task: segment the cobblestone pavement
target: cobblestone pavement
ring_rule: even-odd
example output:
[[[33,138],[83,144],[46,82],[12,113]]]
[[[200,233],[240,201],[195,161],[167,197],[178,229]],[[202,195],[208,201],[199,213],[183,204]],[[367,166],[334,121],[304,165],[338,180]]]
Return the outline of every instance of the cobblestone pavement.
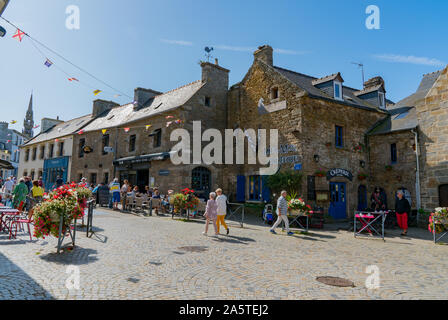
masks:
[[[10,242],[5,234],[0,234],[0,299],[224,299],[444,299],[448,299],[448,246],[432,244],[430,233],[423,230],[411,229],[409,233],[415,238],[399,238],[399,230],[389,230],[387,241],[368,239],[354,239],[353,234],[342,230],[313,230],[308,234],[297,234],[291,238],[283,234],[271,235],[265,226],[254,224],[241,229],[236,223],[231,223],[231,236],[207,237],[201,235],[205,225],[201,222],[185,222],[165,217],[142,217],[102,210],[96,212],[94,219],[96,234],[91,238],[87,238],[84,232],[77,232],[77,249],[56,255],[56,239],[36,240],[32,242],[24,235]],[[315,281],[318,276],[334,276],[348,279],[356,283],[354,288],[331,287]],[[377,265],[380,271],[380,289],[368,290],[365,283],[368,276],[365,269],[370,265]],[[65,284],[70,275],[66,271],[71,264],[80,268],[80,290],[67,290]]]

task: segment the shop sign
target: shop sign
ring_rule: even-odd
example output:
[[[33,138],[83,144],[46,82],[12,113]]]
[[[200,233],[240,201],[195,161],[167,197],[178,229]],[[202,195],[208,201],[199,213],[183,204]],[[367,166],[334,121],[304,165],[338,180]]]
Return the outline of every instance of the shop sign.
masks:
[[[170,171],[168,170],[160,170],[159,173],[160,176],[168,176],[170,175]]]
[[[106,147],[108,146],[104,147],[104,152],[107,153],[113,153],[114,151],[115,150],[111,147]]]
[[[302,165],[303,164],[299,163],[294,165],[294,169],[295,171],[299,171],[302,170]]]
[[[353,176],[351,172],[347,170],[338,168],[337,169],[333,169],[327,172],[327,180],[331,180],[332,178],[339,177],[344,177],[351,181],[353,181]]]

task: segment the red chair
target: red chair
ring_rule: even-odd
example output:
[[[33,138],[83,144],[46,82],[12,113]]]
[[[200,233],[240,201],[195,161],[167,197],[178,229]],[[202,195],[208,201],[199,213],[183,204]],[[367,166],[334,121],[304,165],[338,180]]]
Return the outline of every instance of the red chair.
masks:
[[[23,229],[23,225],[26,224],[28,229],[28,232],[30,237],[30,241],[32,241],[31,227],[29,226],[34,224],[33,217],[33,210],[30,210],[29,214],[27,219],[19,219],[21,218],[12,221],[10,229],[10,234],[9,239],[11,239],[12,234],[14,225],[15,225],[15,229],[14,238],[16,238],[17,234],[17,229],[19,225],[22,231]]]

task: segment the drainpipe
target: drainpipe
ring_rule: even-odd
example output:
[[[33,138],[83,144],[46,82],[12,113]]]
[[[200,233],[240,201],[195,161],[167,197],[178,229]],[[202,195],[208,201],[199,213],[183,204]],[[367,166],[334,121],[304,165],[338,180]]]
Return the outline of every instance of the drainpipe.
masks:
[[[116,133],[115,144],[114,157],[114,161],[117,160],[117,156],[118,152],[117,147],[118,149],[118,127],[116,127]],[[116,166],[113,162],[114,172],[113,180],[114,179],[116,178]]]
[[[418,136],[418,132],[416,129],[412,129],[412,133],[413,133],[415,137],[415,141],[416,151],[415,150],[416,156],[416,192],[417,210],[421,209],[421,204],[420,185],[420,165],[419,158],[420,154],[419,151]],[[418,210],[417,213],[417,223],[419,220],[419,212]]]

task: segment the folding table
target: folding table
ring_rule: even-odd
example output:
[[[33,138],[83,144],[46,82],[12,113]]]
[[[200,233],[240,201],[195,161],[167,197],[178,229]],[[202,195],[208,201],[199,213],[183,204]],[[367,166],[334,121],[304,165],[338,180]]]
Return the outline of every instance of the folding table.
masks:
[[[384,231],[385,229],[385,223],[387,216],[390,212],[389,211],[371,212],[363,212],[357,211],[354,215],[354,237],[361,236],[363,231],[368,231],[372,237],[378,237],[385,241]],[[374,224],[377,220],[381,222],[381,234],[377,229]],[[357,225],[358,221],[361,222],[362,228],[357,232]],[[377,235],[373,235],[374,232]]]
[[[21,215],[21,213],[20,211],[15,209],[7,208],[2,207],[1,209],[0,207],[0,231],[6,231],[6,233],[10,233],[11,235],[10,225],[9,227],[6,221],[4,221],[4,217],[13,217],[9,219],[13,219]]]
[[[307,232],[309,231],[309,216],[304,214],[301,214],[297,215],[288,215],[288,219],[293,219],[292,220],[292,221],[290,220],[289,225],[291,226],[296,222],[299,226],[299,227]],[[303,226],[299,219],[302,217],[305,217],[306,219],[306,227]],[[284,223],[282,229],[284,230]]]
[[[433,229],[432,231],[434,239],[434,243],[436,244],[442,240],[442,238],[443,238],[448,235],[448,231],[447,231],[443,233],[442,233],[440,237],[437,237],[436,228],[436,224],[438,223],[433,223]]]

